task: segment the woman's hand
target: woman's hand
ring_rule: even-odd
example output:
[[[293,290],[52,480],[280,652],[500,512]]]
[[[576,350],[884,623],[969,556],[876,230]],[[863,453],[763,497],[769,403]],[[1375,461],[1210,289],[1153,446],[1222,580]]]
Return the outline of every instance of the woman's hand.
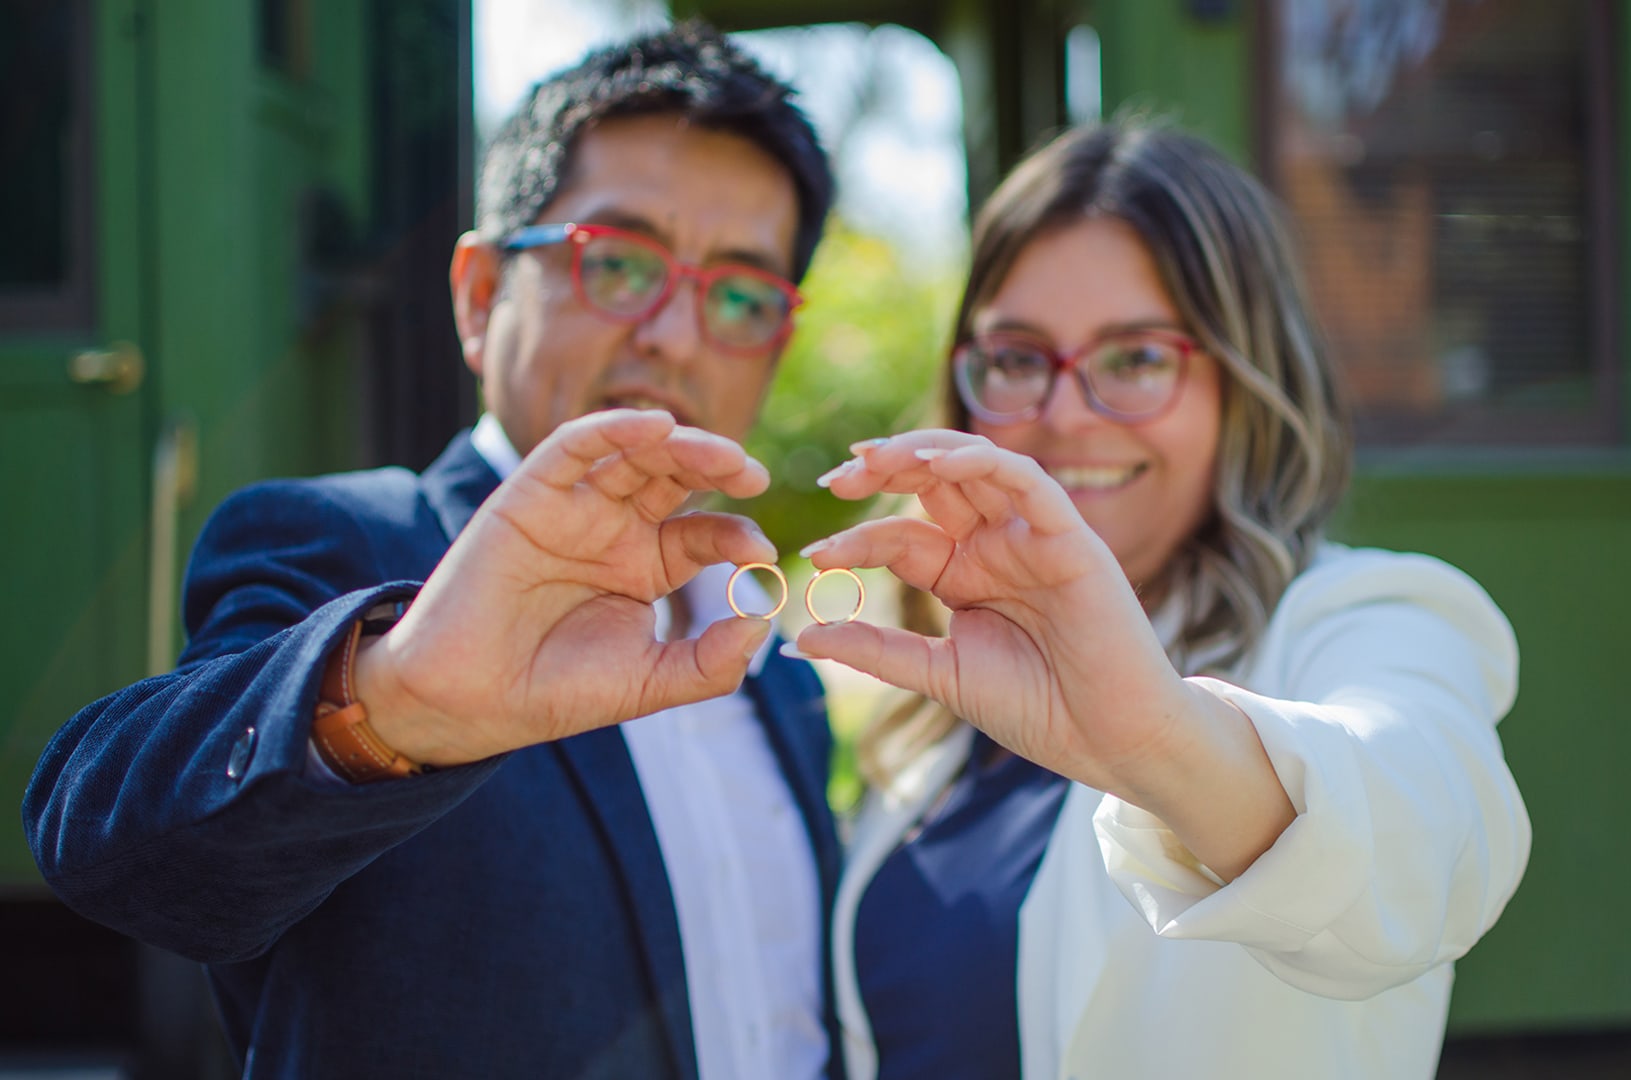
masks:
[[[1222,699],[1183,680],[1174,670],[1113,553],[1084,522],[1067,494],[1032,459],[997,447],[982,437],[954,431],[920,431],[857,447],[858,457],[822,479],[839,498],[861,499],[883,491],[916,494],[928,519],[895,517],[863,523],[804,549],[816,567],[886,567],[902,581],[936,596],[951,612],[949,632],[943,639],[857,622],[808,627],[796,643],[805,656],[831,659],[940,702],[1001,744],[1050,770],[1120,797],[1161,817],[1200,860],[1227,879],[1249,866],[1295,816],[1250,721]]]
[[[944,640],[860,623],[810,627],[797,639],[800,650],[811,656],[831,658],[941,702],[1018,754],[1106,791],[1119,788],[1118,778],[1166,752],[1185,692],[1113,554],[1084,522],[1065,492],[1030,458],[1001,449],[979,436],[950,431],[920,431],[862,448],[859,457],[828,476],[829,489],[841,498],[860,499],[882,491],[916,494],[928,519],[897,517],[862,523],[805,550],[817,567],[886,567],[907,584],[930,592],[951,610],[950,632]]]

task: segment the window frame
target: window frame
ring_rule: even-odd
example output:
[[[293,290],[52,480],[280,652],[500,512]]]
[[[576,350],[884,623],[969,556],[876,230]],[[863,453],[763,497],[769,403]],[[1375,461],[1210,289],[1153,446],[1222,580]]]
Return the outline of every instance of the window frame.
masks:
[[[1627,14],[1610,0],[1585,0],[1583,16],[1586,108],[1583,171],[1584,272],[1586,277],[1583,330],[1591,403],[1583,409],[1524,408],[1481,402],[1458,402],[1447,408],[1442,422],[1368,418],[1362,409],[1355,408],[1356,437],[1361,451],[1496,449],[1505,450],[1563,450],[1624,449],[1628,430],[1627,378],[1622,350],[1625,330],[1616,314],[1625,291],[1621,252],[1627,244],[1622,183],[1631,181],[1621,140],[1631,143],[1631,136],[1623,131],[1625,105],[1614,59],[1631,60],[1631,53],[1622,42]],[[1299,227],[1285,200],[1276,142],[1282,130],[1283,72],[1281,11],[1296,0],[1267,0],[1257,6],[1252,46],[1259,59],[1251,93],[1253,121],[1252,149],[1260,174],[1286,207],[1294,229]],[[1339,343],[1333,341],[1339,372],[1343,369]]]

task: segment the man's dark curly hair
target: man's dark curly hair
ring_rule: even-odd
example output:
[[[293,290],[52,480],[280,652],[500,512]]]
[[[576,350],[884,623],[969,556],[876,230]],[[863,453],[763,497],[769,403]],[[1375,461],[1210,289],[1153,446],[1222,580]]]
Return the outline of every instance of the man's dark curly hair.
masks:
[[[578,65],[541,82],[502,127],[485,151],[478,189],[478,230],[493,243],[517,228],[532,224],[559,190],[570,169],[575,145],[584,131],[611,117],[673,112],[707,128],[742,136],[767,152],[786,168],[795,184],[799,207],[792,276],[798,281],[807,269],[833,198],[833,180],[826,155],[808,119],[790,100],[792,88],[770,75],[716,29],[694,20],[591,53]]]

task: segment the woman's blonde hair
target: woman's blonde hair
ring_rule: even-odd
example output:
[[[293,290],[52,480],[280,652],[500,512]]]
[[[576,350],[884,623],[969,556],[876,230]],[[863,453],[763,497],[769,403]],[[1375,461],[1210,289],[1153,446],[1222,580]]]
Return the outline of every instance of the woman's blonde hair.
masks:
[[[1065,132],[1026,158],[991,195],[975,222],[971,269],[956,322],[954,346],[971,336],[973,315],[996,293],[1022,249],[1039,235],[1089,219],[1112,218],[1133,227],[1148,248],[1189,332],[1226,372],[1212,513],[1155,581],[1139,583],[1146,597],[1177,599],[1184,617],[1170,651],[1180,672],[1227,669],[1254,645],[1289,582],[1308,565],[1327,521],[1346,488],[1352,456],[1347,415],[1304,293],[1300,266],[1276,201],[1253,177],[1204,141],[1158,122],[1132,116]],[[958,721],[934,703],[915,698],[880,715],[858,742],[861,770],[873,783],[884,783],[919,750],[943,737]],[[943,632],[946,614],[934,598],[906,593],[901,620],[921,633]],[[946,367],[942,380],[946,426],[967,430],[969,419]]]

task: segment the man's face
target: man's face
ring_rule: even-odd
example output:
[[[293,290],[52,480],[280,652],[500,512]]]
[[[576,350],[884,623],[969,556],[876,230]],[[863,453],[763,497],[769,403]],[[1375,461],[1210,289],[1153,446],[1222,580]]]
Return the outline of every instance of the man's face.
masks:
[[[487,408],[497,416],[515,449],[523,456],[562,422],[598,410],[624,406],[665,408],[684,423],[742,440],[752,426],[774,371],[778,351],[748,357],[723,351],[709,343],[698,323],[694,280],[683,278],[662,305],[640,322],[614,322],[585,308],[573,289],[571,243],[522,250],[503,260],[490,248],[467,252],[468,238],[454,258],[455,305],[467,363],[481,380]],[[656,114],[605,121],[579,138],[566,182],[536,223],[605,224],[640,233],[666,246],[680,261],[706,267],[727,263],[750,264],[785,277],[791,273],[798,202],[791,176],[771,155],[743,137],[693,126],[674,115]]]

